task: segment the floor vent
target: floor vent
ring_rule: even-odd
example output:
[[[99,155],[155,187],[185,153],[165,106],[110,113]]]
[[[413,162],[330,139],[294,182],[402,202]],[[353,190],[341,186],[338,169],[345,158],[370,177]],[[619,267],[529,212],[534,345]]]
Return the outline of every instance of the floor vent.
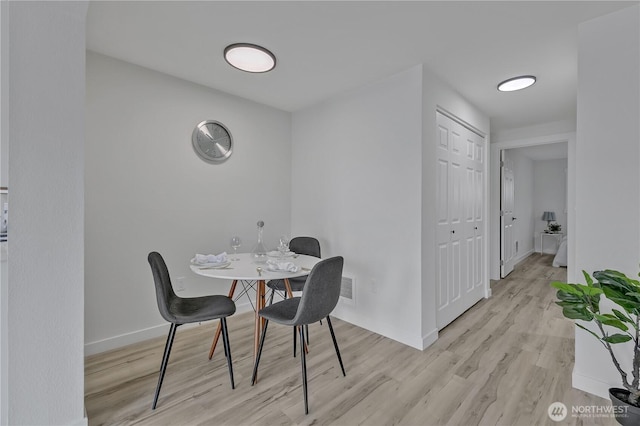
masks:
[[[345,299],[352,301],[353,299],[353,279],[348,277],[342,277],[341,285],[341,289],[340,296]]]

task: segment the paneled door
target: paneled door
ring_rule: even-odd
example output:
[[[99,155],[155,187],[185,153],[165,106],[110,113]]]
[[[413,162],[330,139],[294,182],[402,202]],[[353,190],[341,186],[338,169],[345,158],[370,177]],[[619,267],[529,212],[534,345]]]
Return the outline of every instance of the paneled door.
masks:
[[[437,183],[436,266],[437,327],[441,329],[451,322],[483,297],[484,247],[484,218],[485,138],[444,114],[437,112]]]
[[[506,150],[501,150],[501,208],[500,214],[501,232],[501,278],[505,277],[514,270],[516,256],[515,241],[515,229],[514,225],[516,220],[514,216],[514,195],[515,191],[513,166],[512,161],[509,157]]]

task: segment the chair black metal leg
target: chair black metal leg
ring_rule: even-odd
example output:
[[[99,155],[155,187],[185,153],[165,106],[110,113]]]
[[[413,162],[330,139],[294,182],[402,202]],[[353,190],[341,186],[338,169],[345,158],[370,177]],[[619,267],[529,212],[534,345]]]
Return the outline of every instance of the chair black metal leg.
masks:
[[[270,306],[273,302],[275,291],[275,290],[273,287],[271,290],[270,301],[269,299],[269,304]]]
[[[257,375],[258,367],[261,356],[262,351],[266,335],[267,329],[269,322],[270,321],[266,320],[265,323],[261,338],[255,363],[252,376],[251,383],[252,387],[255,383],[255,382]]]
[[[293,356],[296,357],[297,336],[297,334],[296,325],[293,328]]]
[[[329,316],[326,317],[326,318],[329,329],[331,333],[332,338],[336,353],[343,373],[343,376],[346,376],[346,374],[341,357],[337,342],[331,322]]]
[[[306,341],[308,346],[310,344],[309,337],[308,325],[303,326],[305,327]]]
[[[153,402],[152,409],[156,409],[157,402],[162,384],[169,358],[170,353],[174,339],[176,331],[178,325],[173,323],[172,322],[170,329],[165,348],[158,381]]]
[[[221,318],[220,321],[222,326],[223,344],[225,351],[228,367],[231,385],[231,389],[235,389],[232,362],[230,346],[226,318]]]
[[[229,352],[227,347],[224,343],[224,335],[223,338],[223,345],[225,356],[228,360],[229,356]],[[222,330],[222,318],[218,321],[220,321],[220,327]]]
[[[303,390],[304,396],[305,414],[308,414],[308,399],[307,380],[306,359],[306,355],[304,349],[301,344],[301,364],[302,368]],[[303,327],[300,327],[300,341],[304,343],[304,334]]]
[[[165,345],[165,351],[166,353],[166,348],[169,346],[170,342],[175,334],[175,331],[172,335],[171,328],[168,334]],[[164,355],[160,366],[160,367],[158,371],[161,372],[163,369],[164,364],[165,360]]]

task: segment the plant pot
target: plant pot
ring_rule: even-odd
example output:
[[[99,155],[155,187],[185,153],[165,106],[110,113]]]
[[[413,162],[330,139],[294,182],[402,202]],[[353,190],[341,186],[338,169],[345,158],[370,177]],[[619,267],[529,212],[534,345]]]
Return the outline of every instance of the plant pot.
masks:
[[[631,405],[627,402],[629,393],[626,389],[614,388],[610,388],[609,393],[614,409],[614,417],[618,423],[624,426],[635,426],[640,425],[640,407]]]

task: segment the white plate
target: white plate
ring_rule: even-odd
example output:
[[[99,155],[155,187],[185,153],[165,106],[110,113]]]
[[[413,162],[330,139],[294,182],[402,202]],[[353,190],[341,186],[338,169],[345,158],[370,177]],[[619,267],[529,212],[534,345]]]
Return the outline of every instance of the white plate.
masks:
[[[229,261],[221,263],[196,263],[192,261],[191,264],[201,269],[217,269],[224,268],[230,265],[232,263]]]
[[[295,253],[291,251],[287,252],[282,255],[281,254],[279,251],[270,251],[272,252],[268,252],[267,255],[268,257],[279,258],[283,258],[294,257],[296,253]]]

